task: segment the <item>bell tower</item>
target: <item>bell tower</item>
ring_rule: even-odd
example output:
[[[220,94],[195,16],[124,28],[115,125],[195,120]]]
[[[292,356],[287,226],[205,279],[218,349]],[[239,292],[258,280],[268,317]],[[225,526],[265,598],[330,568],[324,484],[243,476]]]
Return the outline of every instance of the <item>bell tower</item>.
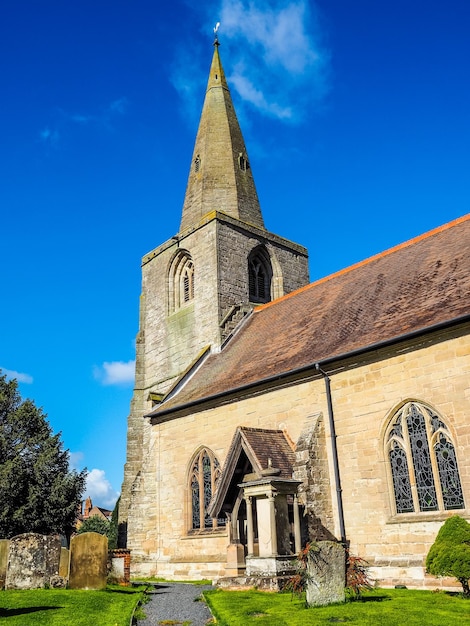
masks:
[[[142,292],[140,304],[140,319],[136,345],[136,377],[130,415],[128,419],[127,456],[120,506],[120,519],[124,529],[130,512],[127,546],[135,549],[141,544],[139,516],[145,515],[144,499],[151,499],[152,484],[146,481],[146,460],[149,454],[149,426],[143,418],[157,403],[164,402],[168,392],[175,393],[175,386],[207,353],[219,351],[243,318],[257,304],[270,301],[309,283],[307,251],[304,247],[268,232],[265,227],[248,154],[234,108],[219,54],[219,43],[216,38],[203,107],[191,162],[179,231],[176,235],[144,256],[142,260]]]

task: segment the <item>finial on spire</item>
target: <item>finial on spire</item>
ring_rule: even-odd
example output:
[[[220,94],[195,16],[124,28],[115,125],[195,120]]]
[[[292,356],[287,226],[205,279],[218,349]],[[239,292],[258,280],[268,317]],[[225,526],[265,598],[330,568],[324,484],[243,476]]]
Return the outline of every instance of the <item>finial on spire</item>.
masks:
[[[218,36],[219,35],[217,35],[220,24],[220,22],[217,22],[213,30],[214,32],[215,39],[214,40],[214,45],[218,46],[219,45]]]

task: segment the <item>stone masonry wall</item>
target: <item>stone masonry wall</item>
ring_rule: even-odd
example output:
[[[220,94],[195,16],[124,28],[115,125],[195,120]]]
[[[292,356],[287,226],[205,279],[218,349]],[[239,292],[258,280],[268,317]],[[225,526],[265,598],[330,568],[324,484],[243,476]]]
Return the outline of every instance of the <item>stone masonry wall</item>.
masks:
[[[383,432],[396,406],[407,398],[422,400],[433,406],[446,420],[457,443],[456,449],[465,500],[470,503],[470,467],[467,454],[470,444],[470,425],[468,419],[470,408],[470,342],[468,337],[449,332],[438,339],[412,343],[375,354],[373,359],[347,364],[350,368],[331,375],[331,386],[336,428],[346,533],[352,552],[368,560],[383,583],[416,586],[437,586],[439,582],[424,575],[423,562],[441,524],[452,512],[416,514],[392,516],[392,487],[389,483],[383,445]],[[256,427],[285,429],[293,441],[301,444],[307,416],[327,412],[324,380],[315,379],[181,417],[149,428],[146,462],[141,478],[141,488],[146,500],[139,513],[141,521],[140,537],[133,552],[133,563],[136,570],[161,576],[188,578],[223,576],[227,543],[226,532],[188,536],[188,493],[187,478],[190,459],[201,445],[209,447],[223,464],[236,427],[240,425]],[[324,422],[315,435],[319,444],[309,449],[321,451],[321,428],[325,429],[326,456],[318,455],[318,469],[312,468],[312,475],[323,472],[327,460],[330,478],[322,482],[321,494],[311,496],[318,499],[318,508],[311,507],[325,526],[333,516],[330,532],[338,538],[336,491],[333,475],[328,423]],[[332,515],[321,501],[331,503]],[[459,513],[468,518],[468,510]]]

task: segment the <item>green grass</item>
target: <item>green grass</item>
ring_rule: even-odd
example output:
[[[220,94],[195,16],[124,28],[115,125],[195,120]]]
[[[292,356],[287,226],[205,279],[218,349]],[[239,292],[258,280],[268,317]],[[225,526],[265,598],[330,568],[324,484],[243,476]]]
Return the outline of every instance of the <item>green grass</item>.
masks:
[[[32,590],[14,590],[0,591],[0,624],[7,626],[129,626],[130,620],[135,607],[143,595],[144,589],[116,587],[100,591],[82,590],[48,589]]]
[[[233,591],[213,590],[204,592],[204,596],[219,626],[300,626],[342,624],[361,626],[444,626],[470,624],[470,601],[459,595],[440,592],[387,589],[364,593],[364,600],[322,607],[306,608],[304,600],[290,594],[270,593],[255,591]]]

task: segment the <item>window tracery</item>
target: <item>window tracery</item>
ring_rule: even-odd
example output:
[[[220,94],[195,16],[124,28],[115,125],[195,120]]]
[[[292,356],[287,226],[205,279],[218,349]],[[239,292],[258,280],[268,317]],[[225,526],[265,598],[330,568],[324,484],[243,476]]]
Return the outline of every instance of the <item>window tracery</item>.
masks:
[[[169,275],[169,306],[170,312],[176,311],[183,306],[191,302],[194,298],[194,265],[190,255],[187,251],[180,250],[174,259],[171,265]]]
[[[190,499],[190,528],[194,531],[206,529],[210,529],[225,525],[225,519],[214,520],[207,514],[207,510],[221,473],[221,467],[215,455],[208,448],[203,448],[197,454],[193,460],[190,467],[189,485]]]
[[[392,419],[386,435],[386,450],[393,487],[395,509],[397,514],[405,513],[460,509],[465,507],[454,445],[451,435],[445,423],[430,406],[416,402],[408,402],[398,410]]]

